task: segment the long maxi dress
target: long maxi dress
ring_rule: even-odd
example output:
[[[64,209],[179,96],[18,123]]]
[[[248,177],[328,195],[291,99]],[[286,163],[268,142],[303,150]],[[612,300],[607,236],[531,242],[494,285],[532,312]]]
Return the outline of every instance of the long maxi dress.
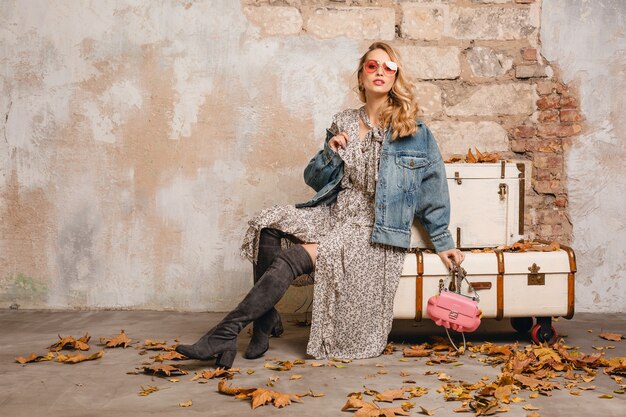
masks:
[[[259,212],[250,220],[241,250],[242,255],[254,262],[257,255],[260,230],[265,227],[275,228],[291,235],[298,241],[319,244],[314,274],[298,278],[293,285],[314,284],[311,329],[306,352],[317,359],[338,358],[358,359],[379,356],[385,348],[393,319],[393,303],[406,253],[405,249],[370,242],[374,220],[375,192],[379,159],[385,130],[371,127],[365,108],[341,111],[333,117],[332,131],[349,133],[347,148],[337,151],[344,162],[344,175],[337,201],[329,206],[297,208],[291,205],[270,207]],[[359,118],[371,129],[363,140],[359,140]]]

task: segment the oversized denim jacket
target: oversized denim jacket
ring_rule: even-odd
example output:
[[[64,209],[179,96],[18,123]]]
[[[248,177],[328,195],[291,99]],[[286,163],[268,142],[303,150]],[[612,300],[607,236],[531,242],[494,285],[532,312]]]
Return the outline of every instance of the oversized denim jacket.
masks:
[[[410,232],[415,215],[427,231],[437,252],[454,248],[454,242],[448,229],[450,218],[450,208],[449,195],[444,164],[437,144],[431,132],[423,122],[417,121],[418,131],[412,135],[391,141],[391,133],[389,129],[384,139],[379,162],[379,173],[375,196],[375,218],[372,235],[372,242],[410,249]],[[343,162],[338,153],[329,148],[328,142],[334,133],[327,129],[327,136],[323,148],[310,161],[304,172],[304,181],[317,192],[312,199],[304,203],[296,204],[298,208],[328,205],[336,201],[344,171]]]

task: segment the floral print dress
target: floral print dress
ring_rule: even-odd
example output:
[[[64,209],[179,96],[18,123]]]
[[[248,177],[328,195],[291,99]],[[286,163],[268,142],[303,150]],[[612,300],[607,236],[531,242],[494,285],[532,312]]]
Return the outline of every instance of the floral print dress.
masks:
[[[342,111],[333,117],[332,132],[345,131],[349,136],[347,147],[337,151],[344,162],[344,175],[336,202],[331,205],[297,209],[293,206],[275,206],[261,211],[252,218],[242,246],[242,255],[255,262],[260,230],[265,227],[275,228],[293,236],[295,241],[319,244],[315,271],[310,275],[299,277],[293,285],[314,284],[311,329],[306,352],[317,359],[337,358],[356,359],[379,356],[386,346],[393,319],[393,304],[406,253],[405,249],[370,242],[374,220],[375,192],[380,152],[385,131],[378,127],[372,128],[364,107]],[[359,140],[359,119],[370,129],[363,140]]]

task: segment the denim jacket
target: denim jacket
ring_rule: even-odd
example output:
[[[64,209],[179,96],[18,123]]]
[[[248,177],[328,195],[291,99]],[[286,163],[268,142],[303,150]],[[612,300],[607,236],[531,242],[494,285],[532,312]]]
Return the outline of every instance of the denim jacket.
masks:
[[[450,206],[449,195],[444,164],[439,149],[431,132],[423,122],[417,121],[418,131],[412,135],[391,141],[391,132],[389,128],[384,139],[380,157],[378,179],[375,196],[375,218],[372,235],[372,242],[410,249],[410,236],[413,219],[417,217],[427,231],[437,252],[454,248],[454,242],[448,229],[450,218]],[[327,136],[323,148],[310,161],[304,172],[304,181],[317,192],[312,199],[304,203],[296,204],[298,208],[332,204],[336,201],[344,171],[343,162],[339,155],[330,148],[328,142],[334,133],[327,129]]]

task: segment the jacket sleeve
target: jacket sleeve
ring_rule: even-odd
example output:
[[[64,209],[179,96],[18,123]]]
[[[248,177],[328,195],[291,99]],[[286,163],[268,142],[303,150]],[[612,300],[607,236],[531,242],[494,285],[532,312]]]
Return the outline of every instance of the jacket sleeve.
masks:
[[[343,161],[339,155],[330,148],[328,142],[335,134],[332,129],[327,129],[327,133],[323,148],[311,159],[304,171],[304,179],[306,184],[313,188],[316,192],[320,190],[334,178],[341,167],[343,163]]]
[[[428,128],[424,125],[428,141],[429,153],[433,158],[428,166],[425,168],[421,184],[417,192],[417,202],[415,214],[429,234],[431,241],[435,248],[436,252],[440,252],[451,249],[455,247],[453,239],[448,229],[450,221],[450,203],[449,194],[444,163],[434,138]]]

